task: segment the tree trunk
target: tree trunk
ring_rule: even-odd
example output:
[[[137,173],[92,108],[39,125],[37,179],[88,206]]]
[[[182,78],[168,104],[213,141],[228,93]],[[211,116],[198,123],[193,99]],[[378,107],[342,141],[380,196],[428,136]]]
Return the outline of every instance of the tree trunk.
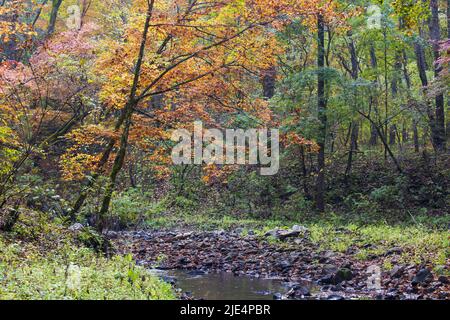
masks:
[[[394,145],[396,142],[396,138],[397,130],[396,125],[391,125],[389,129],[389,145]]]
[[[318,51],[317,55],[318,67],[318,118],[320,123],[320,127],[318,139],[318,145],[320,149],[318,155],[318,172],[316,184],[316,206],[319,212],[324,212],[325,208],[324,196],[325,190],[325,151],[326,137],[327,121],[326,110],[325,87],[325,77],[323,68],[324,68],[325,53],[324,24],[323,16],[319,13],[318,18]]]
[[[347,165],[345,173],[345,177],[347,178],[351,171],[354,153],[357,149],[357,144],[359,127],[357,122],[353,120],[351,124],[351,137],[349,153],[348,154]],[[352,69],[351,70],[351,76],[353,80],[358,80],[358,62],[355,45],[353,39],[350,39],[349,49]]]
[[[419,137],[417,125],[417,121],[415,120],[413,120],[413,132],[414,148],[416,153],[418,153],[420,152]]]
[[[128,101],[123,110],[124,118],[124,127],[120,141],[120,146],[115,158],[113,167],[110,176],[110,180],[107,184],[103,199],[101,208],[99,212],[99,230],[104,231],[107,226],[107,221],[106,216],[108,212],[113,192],[115,188],[117,177],[124,164],[128,143],[129,134],[132,122],[132,116],[137,105],[136,95],[143,61],[149,28],[155,0],[151,0],[148,4],[148,9],[141,42],[138,57],[134,71],[134,77],[129,98]]]
[[[428,80],[426,72],[426,63],[425,52],[420,40],[417,40],[414,45],[415,53],[416,57],[416,61],[420,80],[425,91],[428,86]],[[425,94],[426,104],[426,110],[428,118],[429,125],[431,133],[431,140],[434,148],[437,149],[437,140],[436,136],[437,136],[435,127],[435,115],[432,111],[432,106],[430,101]]]
[[[377,145],[377,141],[378,135],[377,131],[373,124],[371,123],[370,127],[371,129],[371,133],[369,143],[370,146],[375,146]],[[371,45],[370,48],[370,60],[372,69],[376,69],[377,67],[377,59],[375,49],[373,45]],[[377,107],[378,101],[377,97],[374,97],[374,101],[376,102],[374,104],[375,112]]]
[[[441,152],[445,152],[446,148],[446,138],[444,100],[443,94],[438,94],[435,98],[436,109],[435,110],[435,144],[437,151]],[[430,32],[430,38],[431,38],[435,61],[440,58],[440,45],[441,35],[439,21],[439,14],[438,10],[439,2],[438,0],[430,0],[431,17],[429,26]],[[436,79],[442,70],[442,68],[439,64],[435,64],[434,71]]]
[[[50,15],[49,23],[47,31],[47,35],[50,35],[54,33],[57,18],[60,6],[61,6],[63,0],[52,0],[52,7]]]
[[[264,69],[263,75],[261,80],[263,88],[263,95],[265,99],[270,99],[274,96],[275,92],[276,76],[276,69],[275,67],[271,67],[265,70]]]

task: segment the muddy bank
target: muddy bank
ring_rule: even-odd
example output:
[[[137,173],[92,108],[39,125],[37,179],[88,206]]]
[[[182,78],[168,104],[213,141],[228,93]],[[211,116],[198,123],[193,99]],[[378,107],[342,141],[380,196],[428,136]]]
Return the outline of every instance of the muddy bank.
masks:
[[[146,231],[113,233],[109,235],[121,253],[132,253],[138,263],[149,268],[156,268],[164,270],[189,270],[201,274],[226,272],[238,276],[277,279],[288,284],[287,292],[274,296],[278,299],[341,299],[364,298],[389,299],[448,299],[450,286],[447,278],[434,276],[425,266],[407,265],[398,265],[389,271],[377,273],[378,268],[382,269],[383,257],[374,257],[369,261],[359,261],[355,256],[357,249],[344,254],[330,251],[321,251],[318,246],[310,241],[307,230],[301,228],[285,231],[274,230],[263,237],[257,236],[250,232],[245,235],[241,234],[242,230],[205,232],[201,231]],[[392,259],[401,254],[401,249],[393,248],[385,253]],[[381,288],[376,289],[378,280]],[[275,242],[274,238],[280,240]]]

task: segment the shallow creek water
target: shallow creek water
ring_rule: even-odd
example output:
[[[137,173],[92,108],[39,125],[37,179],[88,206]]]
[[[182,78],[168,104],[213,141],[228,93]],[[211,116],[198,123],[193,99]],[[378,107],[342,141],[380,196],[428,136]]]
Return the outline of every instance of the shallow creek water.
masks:
[[[191,293],[194,298],[209,300],[274,300],[273,295],[277,293],[285,294],[289,289],[281,280],[275,279],[263,279],[246,276],[235,276],[231,273],[224,272],[216,273],[198,274],[183,270],[153,270],[151,271],[166,281],[176,280],[176,287],[181,289],[182,291]]]

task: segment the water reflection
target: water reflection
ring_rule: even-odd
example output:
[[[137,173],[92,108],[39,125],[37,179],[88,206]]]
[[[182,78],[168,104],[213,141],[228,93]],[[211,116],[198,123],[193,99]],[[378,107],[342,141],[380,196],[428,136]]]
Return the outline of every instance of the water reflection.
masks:
[[[260,279],[247,276],[235,276],[231,273],[221,272],[223,273],[213,273],[201,275],[181,270],[153,270],[157,275],[168,280],[175,278],[177,287],[182,289],[183,292],[190,292],[194,297],[209,300],[273,300],[273,293],[286,293],[288,289],[284,286],[280,280],[264,279]]]

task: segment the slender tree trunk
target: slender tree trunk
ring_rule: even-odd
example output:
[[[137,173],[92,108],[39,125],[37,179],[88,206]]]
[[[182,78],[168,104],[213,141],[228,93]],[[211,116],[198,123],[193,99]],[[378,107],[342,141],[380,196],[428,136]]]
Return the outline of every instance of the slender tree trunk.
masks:
[[[388,134],[388,82],[388,75],[387,54],[387,28],[388,27],[384,26],[383,34],[384,48],[384,91],[385,89],[384,96],[385,117],[384,122],[384,130],[383,134],[386,138]],[[385,159],[387,159],[388,150],[386,149],[387,144],[385,144]]]
[[[49,23],[48,25],[47,34],[50,35],[55,31],[55,27],[58,14],[60,6],[61,6],[63,0],[52,0],[52,7],[50,15]]]
[[[357,149],[358,148],[357,143],[359,132],[359,126],[357,122],[352,122],[351,126],[352,126],[351,134],[351,138],[349,154],[347,161],[347,165],[345,174],[347,178],[351,171],[352,167],[353,156]]]
[[[370,126],[371,130],[371,134],[369,142],[369,145],[374,146],[378,145],[377,144],[377,138],[378,134],[376,129],[373,125],[372,122]],[[373,45],[371,45],[370,48],[370,56],[371,66],[373,70],[377,69],[377,59],[375,49]],[[374,97],[374,108],[376,113],[377,109],[378,99],[377,97]]]
[[[135,68],[133,82],[129,98],[124,110],[124,128],[121,136],[119,149],[116,155],[110,176],[110,180],[107,184],[99,214],[99,228],[103,231],[107,227],[106,223],[107,221],[106,216],[108,212],[113,192],[115,188],[117,177],[124,164],[128,143],[129,134],[132,122],[132,115],[138,103],[136,96],[140,75],[142,65],[145,52],[145,47],[147,40],[148,32],[150,25],[151,17],[153,12],[154,0],[150,0],[148,4],[148,8],[138,57]]]
[[[348,154],[347,165],[345,173],[346,180],[351,171],[352,167],[353,157],[354,159],[354,153],[357,149],[357,144],[359,129],[358,123],[354,120],[352,120],[351,127],[351,132],[349,153]],[[350,39],[349,49],[352,69],[351,70],[351,76],[353,80],[358,80],[358,62],[355,45],[353,39]]]
[[[301,146],[300,149],[301,162],[301,166],[303,181],[303,188],[305,196],[305,197],[309,199],[310,197],[307,181],[308,172],[307,171],[305,155],[305,150],[304,146]]]
[[[417,66],[420,79],[425,92],[428,86],[428,80],[426,72],[426,63],[425,52],[423,46],[419,40],[417,40],[414,45]],[[437,149],[436,129],[435,128],[435,115],[432,110],[432,104],[425,93],[426,105],[426,110],[428,118],[429,125],[431,133],[431,140],[434,148]]]
[[[413,132],[414,148],[416,153],[419,153],[420,151],[419,137],[417,125],[417,121],[415,120],[413,120]]]
[[[263,94],[264,98],[269,99],[270,99],[274,96],[275,92],[276,76],[276,69],[275,67],[271,67],[265,70],[264,70],[261,81],[262,82],[263,90]]]
[[[359,113],[373,124],[377,131],[381,141],[382,142],[384,146],[386,151],[393,161],[399,173],[402,173],[403,171],[397,159],[390,148],[387,142],[383,132],[384,127],[379,127],[375,122],[374,120],[369,117],[371,116],[366,115],[361,112],[359,112]]]
[[[320,127],[318,139],[318,144],[320,149],[318,155],[318,171],[316,186],[316,207],[320,212],[324,212],[325,208],[324,196],[325,190],[325,153],[326,137],[327,121],[326,110],[325,87],[325,76],[324,71],[325,55],[324,22],[323,17],[320,13],[318,16],[318,51],[317,55],[318,67],[318,118],[320,123]]]
[[[396,142],[396,138],[397,130],[396,125],[391,125],[389,129],[389,145],[393,146]]]
[[[440,94],[435,97],[436,110],[435,108],[435,144],[437,151],[441,152],[445,152],[446,148],[445,116],[444,103],[444,98],[443,94]],[[439,21],[439,0],[430,0],[431,16],[429,27],[430,31],[430,38],[431,38],[435,61],[440,58],[440,45],[441,35]],[[435,63],[434,72],[436,77],[438,77],[443,68],[439,65]]]

